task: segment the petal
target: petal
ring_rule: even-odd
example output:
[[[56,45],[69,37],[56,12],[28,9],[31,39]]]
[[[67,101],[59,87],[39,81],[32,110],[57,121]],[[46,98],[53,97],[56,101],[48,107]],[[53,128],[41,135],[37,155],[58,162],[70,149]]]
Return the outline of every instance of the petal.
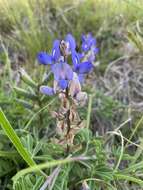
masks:
[[[82,45],[81,47],[82,51],[88,52],[86,51],[90,50],[91,47],[96,46],[96,40],[92,35],[90,32],[88,35],[82,35]]]
[[[46,95],[52,96],[53,94],[54,96],[54,92],[53,88],[46,86],[41,86],[40,88],[40,92]]]
[[[53,59],[55,62],[58,61],[58,60],[60,57],[61,56],[60,51],[60,40],[56,40],[53,42],[52,55]]]
[[[82,42],[84,42],[86,39],[86,35],[82,34],[81,37]]]
[[[85,54],[83,51],[82,53],[78,53],[79,59],[79,60],[84,58]]]
[[[85,42],[83,43],[82,44],[81,48],[83,52],[84,50],[85,52],[89,50],[90,48],[89,44]]]
[[[73,76],[73,72],[70,66],[71,65],[69,65],[65,62],[59,62],[61,63],[57,63],[52,66],[52,71],[54,75],[54,79],[58,81],[62,79],[68,80],[72,80]]]
[[[85,75],[83,74],[78,74],[78,78],[80,83],[83,84],[84,83]]]
[[[83,62],[79,64],[74,68],[76,70],[74,71],[80,74],[82,74],[89,73],[91,71],[93,67],[92,63],[87,61],[88,62]]]
[[[65,40],[67,43],[68,41],[71,51],[74,51],[76,47],[76,43],[74,38],[71,34],[67,34]]]
[[[68,81],[63,79],[61,81],[60,79],[58,83],[59,85],[62,90],[66,89],[68,85]]]
[[[71,80],[72,80],[73,76],[73,71],[71,67],[71,66],[66,63],[64,64],[65,74],[66,79]]]
[[[59,63],[55,63],[57,64],[52,65],[51,70],[52,71],[54,75],[54,78],[57,82],[60,78],[59,69]]]
[[[39,52],[37,56],[37,58],[40,64],[45,64],[43,65],[52,64],[52,57],[48,54],[45,52]]]
[[[92,35],[90,32],[87,36],[87,41],[90,46],[94,45],[95,47],[96,43],[96,40]]]
[[[75,51],[73,52],[72,53],[72,61],[74,66],[80,63],[80,55]]]

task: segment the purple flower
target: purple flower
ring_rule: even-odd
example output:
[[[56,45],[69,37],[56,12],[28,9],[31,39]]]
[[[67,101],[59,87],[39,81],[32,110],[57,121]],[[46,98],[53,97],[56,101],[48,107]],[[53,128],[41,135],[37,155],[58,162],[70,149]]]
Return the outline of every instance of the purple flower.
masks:
[[[52,53],[52,57],[55,63],[56,62],[59,60],[59,59],[61,55],[60,50],[60,40],[55,40],[53,44]]]
[[[68,46],[68,51],[71,52],[75,51],[76,45],[76,43],[74,38],[70,33],[66,35],[65,41],[67,42]]]
[[[78,75],[79,80],[81,84],[85,81],[84,80],[85,74],[89,73],[93,68],[93,66],[91,62],[92,61],[86,61],[82,62],[80,61],[82,58],[83,54],[78,53],[75,51],[73,52],[72,53],[72,57],[73,67],[73,71],[77,73]]]
[[[72,55],[72,62],[74,66],[75,66],[80,63],[80,58],[81,60],[80,54],[75,51],[73,51],[71,57]]]
[[[98,49],[96,46],[96,39],[90,34],[86,35],[82,35],[82,47],[81,45],[82,52],[77,52],[76,49],[76,43],[74,38],[71,34],[67,34],[65,38],[65,40],[55,40],[53,43],[51,54],[49,54],[45,52],[39,52],[37,56],[39,63],[46,65],[51,65],[51,71],[54,75],[54,79],[53,88],[52,88],[48,86],[42,86],[40,87],[40,91],[44,94],[49,95],[53,95],[57,92],[61,92],[67,88],[69,88],[69,92],[71,96],[75,98],[78,93],[80,93],[78,97],[81,100],[84,94],[81,94],[81,88],[81,83],[83,83],[85,75],[90,72],[93,68],[93,63],[95,59],[96,54],[98,53]],[[71,66],[67,64],[66,60],[69,60],[68,57],[70,55],[73,65]]]
[[[89,73],[93,68],[93,66],[91,62],[85,61],[87,62],[83,62],[74,66],[74,70],[76,73],[83,74]]]
[[[52,64],[53,60],[52,61],[52,56],[48,54],[45,52],[39,52],[37,56],[37,58],[39,62],[40,63],[44,65],[51,64]]]
[[[46,65],[51,64],[53,64],[58,61],[61,55],[60,52],[60,42],[59,40],[55,40],[53,44],[52,53],[51,55],[45,52],[39,52],[37,56],[37,60],[38,58],[39,63]]]
[[[96,40],[92,35],[90,32],[88,35],[82,35],[82,47],[81,47],[83,52],[84,50],[85,52],[89,51],[92,46],[96,46]]]
[[[73,76],[73,72],[71,67],[66,62],[60,61],[60,63],[57,63],[52,66],[52,71],[54,75],[54,79],[58,82],[58,84],[62,90],[66,89],[68,86],[70,80],[72,80]]]
[[[96,46],[96,39],[93,37],[91,33],[87,34],[89,35],[82,35],[82,45],[81,47],[82,51],[86,53],[87,59],[89,62],[94,62],[95,58],[96,58],[96,54],[100,51],[99,50]]]
[[[40,92],[46,95],[52,96],[53,94],[54,96],[54,92],[53,88],[46,86],[41,86],[40,88]]]

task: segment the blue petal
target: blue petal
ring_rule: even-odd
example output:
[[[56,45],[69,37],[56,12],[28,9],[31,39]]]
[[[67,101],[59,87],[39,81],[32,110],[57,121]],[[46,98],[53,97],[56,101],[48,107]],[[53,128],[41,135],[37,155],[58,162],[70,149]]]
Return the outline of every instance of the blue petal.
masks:
[[[80,63],[80,55],[75,51],[73,51],[72,54],[72,61],[74,66]]]
[[[57,63],[52,66],[52,68],[51,68],[54,75],[54,79],[57,81],[61,80],[62,79],[68,80],[72,80],[73,76],[73,72],[70,66],[71,65],[69,65],[65,62],[59,62],[61,63]]]
[[[87,36],[87,41],[90,46],[93,45],[95,46],[96,44],[96,39],[93,37],[91,33],[90,32]]]
[[[71,34],[67,34],[66,38],[65,39],[66,42],[69,42],[70,47],[71,51],[74,51],[76,47],[76,43],[74,38]]]
[[[40,63],[45,65],[50,64],[52,64],[52,56],[51,56],[45,52],[39,52],[37,56],[37,58],[39,62]]]
[[[83,74],[88,73],[92,70],[93,66],[92,63],[87,61],[88,62],[83,62],[79,64],[74,67],[75,72],[80,73],[78,74]]]
[[[83,51],[87,52],[92,46],[96,46],[96,40],[92,35],[90,32],[88,35],[82,35],[81,40],[82,38],[82,46],[81,47],[82,51]]]
[[[87,52],[90,48],[89,44],[85,42],[83,42],[81,47],[82,51],[83,51]]]
[[[59,85],[62,90],[66,89],[68,85],[68,81],[63,79],[61,81],[60,79],[58,83]]]
[[[60,57],[61,56],[60,51],[60,40],[56,40],[53,42],[52,55],[53,59],[55,62],[58,61],[58,60]]]
[[[78,53],[79,60],[83,58],[84,58],[85,54],[83,51],[82,53]]]
[[[84,83],[85,75],[83,74],[78,74],[78,78],[81,84],[83,84]]]
[[[82,34],[81,37],[82,42],[84,42],[86,39],[86,35]]]
[[[46,95],[52,96],[53,94],[54,96],[54,92],[53,88],[46,86],[41,86],[40,88],[40,92]]]

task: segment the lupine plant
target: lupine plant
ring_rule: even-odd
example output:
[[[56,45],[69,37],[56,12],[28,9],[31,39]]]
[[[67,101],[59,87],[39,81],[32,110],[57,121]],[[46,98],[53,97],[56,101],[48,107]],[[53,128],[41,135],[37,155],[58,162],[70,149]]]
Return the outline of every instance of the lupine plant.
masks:
[[[94,69],[93,63],[95,59],[98,49],[96,46],[96,39],[90,34],[86,35],[82,35],[82,39],[81,52],[77,52],[76,47],[76,42],[74,38],[71,34],[67,34],[64,40],[56,40],[54,41],[52,50],[50,54],[43,52],[38,53],[37,58],[40,64],[50,67],[50,72],[54,75],[53,83],[53,87],[45,86],[40,86],[40,92],[47,96],[51,96],[58,95],[59,99],[61,103],[59,110],[51,113],[56,118],[57,122],[56,130],[59,137],[56,141],[61,144],[67,147],[67,151],[69,151],[69,147],[73,145],[74,137],[80,129],[85,127],[85,123],[81,120],[79,115],[77,111],[77,106],[84,106],[86,102],[87,98],[87,93],[82,91],[81,87],[87,74],[88,74]]]
[[[31,168],[23,169],[23,161],[21,162],[18,156],[13,151],[10,155],[14,155],[15,160],[14,164],[20,169],[12,179],[14,184],[9,183],[9,189],[20,190],[18,189],[27,190],[45,190],[48,188],[51,190],[80,190],[100,189],[117,190],[120,186],[120,180],[126,180],[130,188],[130,182],[136,183],[142,187],[143,181],[135,176],[136,174],[133,170],[133,168],[137,169],[142,165],[142,161],[138,164],[134,164],[130,167],[123,169],[121,167],[124,160],[124,156],[127,157],[127,161],[133,159],[133,156],[129,156],[129,154],[124,154],[124,140],[121,133],[111,133],[111,136],[105,136],[107,142],[112,135],[120,136],[122,141],[122,147],[117,149],[113,146],[107,155],[106,149],[108,149],[99,136],[95,136],[88,127],[89,123],[84,120],[79,110],[82,110],[87,103],[88,95],[83,89],[86,82],[87,75],[90,75],[94,68],[94,61],[99,50],[96,45],[96,39],[91,35],[93,34],[82,35],[81,42],[81,48],[77,47],[75,39],[71,34],[67,34],[64,40],[56,40],[54,41],[51,53],[43,52],[39,52],[36,58],[38,62],[38,67],[44,68],[46,75],[44,74],[42,82],[36,82],[26,73],[24,69],[20,69],[19,72],[22,80],[26,84],[27,90],[18,87],[14,87],[17,94],[29,100],[28,102],[22,99],[17,101],[21,103],[33,113],[40,117],[32,118],[24,126],[24,130],[18,131],[19,138],[8,122],[1,111],[1,118],[3,118],[2,126],[6,133],[13,143],[22,157]],[[41,129],[45,127],[46,119],[49,115],[42,112],[47,106],[43,105],[51,99],[59,99],[55,109],[54,105],[50,110],[51,116],[56,123],[52,134],[47,133],[44,135],[40,135]],[[105,100],[104,110],[112,103],[109,99],[107,103]],[[37,125],[30,125],[34,119],[38,121]],[[49,129],[52,122],[50,122],[47,128]],[[7,172],[9,165],[5,169]],[[7,151],[4,155],[8,155]],[[46,164],[42,162],[46,160]],[[24,132],[21,137],[20,134]]]
[[[76,42],[74,38],[71,34],[67,34],[64,40],[60,40],[56,39],[53,43],[51,53],[43,52],[39,52],[36,58],[39,64],[38,67],[44,67],[46,71],[43,77],[43,82],[37,83],[26,73],[24,69],[20,69],[19,71],[22,81],[28,85],[27,91],[18,87],[14,87],[17,94],[24,97],[30,100],[30,105],[28,101],[22,100],[17,100],[21,103],[27,108],[31,110],[35,111],[42,108],[45,102],[46,97],[51,98],[57,97],[59,101],[59,107],[51,111],[51,116],[56,122],[56,127],[55,134],[51,136],[48,141],[48,146],[51,151],[50,156],[54,155],[54,158],[61,158],[61,154],[58,149],[57,153],[54,147],[60,147],[62,154],[62,158],[71,154],[71,152],[75,152],[76,156],[82,153],[76,154],[84,141],[87,145],[82,149],[88,149],[88,144],[89,139],[88,135],[92,137],[89,131],[86,127],[86,121],[82,119],[79,113],[80,109],[87,104],[88,94],[82,90],[82,88],[86,82],[86,78],[94,69],[94,63],[98,49],[96,45],[96,39],[90,33],[86,35],[82,35],[81,40],[81,48],[77,48]],[[38,111],[40,117],[39,118],[39,122],[40,126],[44,125],[42,120],[45,115]],[[82,189],[87,190],[89,189],[88,185],[85,180],[82,185]],[[32,135],[23,140],[25,147],[27,147],[27,139],[32,139]],[[34,153],[30,149],[29,152],[36,157],[39,150]],[[79,140],[81,135],[77,136],[82,131],[84,131],[81,138],[88,140]],[[93,140],[92,148],[98,143]],[[16,185],[21,182],[15,182],[14,189],[16,189]],[[100,155],[104,161],[103,154],[101,151]],[[29,122],[28,123],[24,129],[27,129]],[[91,151],[88,155],[93,155]],[[51,85],[46,86],[47,83]],[[76,177],[78,178],[78,172]],[[55,150],[54,154],[52,152]],[[43,176],[42,179],[43,182]]]

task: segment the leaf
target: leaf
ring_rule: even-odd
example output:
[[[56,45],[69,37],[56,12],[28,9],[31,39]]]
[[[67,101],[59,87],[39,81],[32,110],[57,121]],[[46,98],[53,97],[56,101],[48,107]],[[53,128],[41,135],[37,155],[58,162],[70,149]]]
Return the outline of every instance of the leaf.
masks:
[[[29,166],[32,166],[36,165],[36,164],[32,158],[31,157],[29,153],[24,147],[21,142],[19,137],[17,135],[7,119],[3,112],[1,108],[0,109],[0,124],[6,134],[17,150],[21,156],[26,162]]]
[[[24,175],[29,173],[38,171],[43,169],[50,168],[55,167],[53,166],[61,165],[69,163],[76,161],[84,160],[88,160],[90,158],[84,157],[75,157],[71,158],[67,158],[62,160],[56,160],[49,162],[37,165],[32,166],[28,168],[22,170],[17,173],[12,179],[13,181],[17,181],[18,179]]]
[[[29,99],[33,100],[37,100],[38,98],[36,95],[29,92],[21,88],[15,87],[13,87],[13,88],[17,94]]]
[[[141,185],[142,188],[143,186],[143,180],[141,180],[137,178],[130,176],[122,174],[115,174],[115,177],[117,180],[122,179],[129,181],[131,181],[140,185]]]
[[[13,159],[14,157],[18,157],[18,156],[17,152],[11,151],[0,151],[0,157],[8,158]]]
[[[21,78],[25,83],[32,87],[36,87],[36,88],[39,86],[35,83],[36,82],[32,80],[32,79],[23,68],[20,68],[19,71]]]

